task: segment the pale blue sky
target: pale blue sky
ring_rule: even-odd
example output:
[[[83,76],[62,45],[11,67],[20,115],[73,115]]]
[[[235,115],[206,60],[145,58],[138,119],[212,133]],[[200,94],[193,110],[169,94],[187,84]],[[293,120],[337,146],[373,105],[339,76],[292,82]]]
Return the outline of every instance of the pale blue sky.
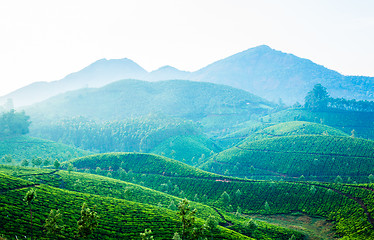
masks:
[[[370,0],[221,0],[141,0],[133,1],[119,0],[91,1],[18,0],[13,1],[0,1],[0,96],[35,81],[51,81],[60,79],[69,73],[74,72],[101,58],[130,58],[149,71],[154,70],[164,65],[171,65],[182,70],[193,71],[220,59],[255,46],[265,44],[275,49],[290,53],[308,59],[344,74],[374,76],[374,1]]]

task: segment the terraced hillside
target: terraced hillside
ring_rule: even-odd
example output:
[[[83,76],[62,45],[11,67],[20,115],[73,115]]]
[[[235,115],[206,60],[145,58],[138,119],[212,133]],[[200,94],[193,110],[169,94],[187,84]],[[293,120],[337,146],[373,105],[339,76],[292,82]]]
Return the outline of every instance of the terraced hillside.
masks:
[[[212,155],[223,150],[212,141],[206,137],[202,135],[197,136],[178,136],[172,137],[164,141],[152,150],[151,152],[156,154],[161,155],[181,161],[190,165],[194,165],[202,163],[205,159]]]
[[[374,200],[374,193],[371,185],[353,185],[310,182],[284,182],[260,181],[227,177],[196,170],[184,164],[176,164],[173,169],[172,165],[174,161],[148,154],[115,154],[111,156],[107,154],[81,158],[70,162],[76,167],[86,166],[86,171],[96,171],[95,166],[100,163],[101,174],[108,175],[112,177],[141,184],[152,189],[163,191],[178,197],[185,197],[228,212],[237,212],[241,214],[290,214],[298,212],[313,216],[319,216],[334,222],[337,237],[338,235],[347,239],[369,239],[374,237],[373,227],[372,204]],[[123,169],[126,173],[121,175],[116,171],[111,171],[114,162],[127,162]],[[180,175],[178,168],[190,168],[187,173]],[[229,228],[244,231],[241,226],[234,225]],[[148,164],[154,159],[153,170]],[[148,167],[142,170],[143,163]],[[109,161],[103,161],[104,157]],[[170,174],[174,172],[178,174]]]
[[[46,159],[64,161],[77,157],[86,156],[92,154],[88,151],[86,151],[63,144],[47,140],[25,136],[12,136],[10,137],[6,137],[0,138],[0,160],[3,158],[3,163],[7,163],[8,159],[3,157],[8,156],[11,157],[13,163],[20,163],[23,159],[27,159],[29,161],[33,158],[39,157],[45,160]]]
[[[340,136],[349,136],[349,135],[340,130],[336,129],[332,127],[321,124],[302,121],[294,121],[290,122],[287,122],[274,125],[263,129],[258,131],[246,138],[243,142],[262,140],[277,137],[289,136],[300,135],[317,135]]]
[[[317,123],[302,121],[291,121],[289,122],[280,123],[276,124],[268,123],[263,123],[251,122],[243,123],[241,128],[238,130],[225,136],[218,138],[216,142],[226,145],[230,144],[233,145],[239,144],[241,142],[247,142],[251,141],[267,139],[275,137],[289,136],[296,135],[319,135],[342,136],[348,136],[348,134],[342,131],[329,126]]]
[[[355,132],[355,136],[367,139],[374,139],[374,112],[366,112],[344,111],[340,110],[324,111],[310,111],[303,109],[288,109],[262,118],[264,122],[278,123],[293,121],[304,121],[320,123],[336,128],[350,135],[353,129]]]
[[[38,168],[32,172],[26,168],[22,168],[16,172],[23,178],[31,180],[37,184],[44,183],[49,185],[73,191],[82,192],[108,197],[112,197],[152,205],[161,208],[175,211],[181,199],[172,195],[162,192],[157,191],[138,185],[111,178],[91,174],[60,171],[41,172]],[[221,210],[204,205],[197,202],[191,202],[191,206],[197,209],[197,217],[204,219],[213,219],[223,226],[230,228],[235,228],[238,232],[243,233],[249,236],[256,236],[256,239],[288,239],[293,235],[302,240],[304,234],[294,230],[280,227],[257,221],[249,220],[253,223],[250,228],[247,226],[249,219],[238,215],[229,214]],[[14,174],[14,167],[6,167],[8,168],[0,167],[0,172]]]
[[[46,185],[40,185],[4,174],[0,174],[1,183],[0,194],[1,211],[0,212],[0,222],[2,226],[0,233],[6,237],[13,238],[16,236],[31,236],[30,217],[28,207],[23,200],[26,193],[31,187],[35,188],[37,192],[36,200],[32,203],[33,221],[33,233],[34,239],[50,239],[50,236],[46,236],[42,227],[51,209],[55,210],[59,209],[62,214],[63,222],[66,227],[62,235],[62,239],[76,239],[76,223],[80,216],[80,210],[84,201],[90,207],[96,206],[95,210],[99,216],[97,228],[94,231],[92,238],[97,239],[140,239],[140,235],[146,228],[151,229],[155,239],[171,239],[175,231],[180,231],[180,222],[175,212],[167,209],[115,198],[64,190]],[[218,227],[219,231],[212,234],[215,239],[250,239],[248,237],[222,227]],[[198,224],[202,224],[202,220],[198,220]]]
[[[345,178],[344,180],[368,181],[367,177],[374,172],[374,142],[369,140],[347,137],[316,135],[302,135],[300,136],[294,136],[278,137],[257,141],[252,141],[246,142],[217,154],[201,166],[202,169],[209,170],[221,174],[243,177],[257,177],[262,178],[268,176],[276,178],[297,178],[301,176],[314,180],[329,180],[334,179],[338,176]]]

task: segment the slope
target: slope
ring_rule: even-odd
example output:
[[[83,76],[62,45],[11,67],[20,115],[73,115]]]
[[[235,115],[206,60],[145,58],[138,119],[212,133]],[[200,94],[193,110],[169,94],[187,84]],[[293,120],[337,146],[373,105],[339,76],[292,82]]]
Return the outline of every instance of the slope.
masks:
[[[158,166],[165,165],[163,160],[161,164],[156,161],[152,165],[148,158],[152,157],[156,160],[162,160],[159,156],[141,154],[136,158],[132,155],[122,153],[123,161],[133,169],[124,168],[115,171],[110,168],[119,156],[114,155],[110,158],[108,154],[92,156],[70,161],[73,165],[77,166],[84,163],[87,171],[95,171],[96,166],[101,166],[101,174],[109,174],[113,177],[119,177],[123,180],[141,184],[146,187],[165,192],[178,197],[185,197],[228,212],[237,212],[238,216],[249,214],[290,214],[300,212],[312,216],[320,216],[334,222],[337,236],[352,239],[371,239],[374,235],[373,229],[374,223],[372,214],[374,194],[373,185],[353,185],[310,182],[289,182],[259,181],[220,176],[209,173],[205,173],[183,164],[177,163],[178,168],[170,166],[164,169],[172,168],[168,173]],[[250,237],[259,238],[251,229],[251,224],[245,226],[237,223],[229,215],[224,215],[225,219],[236,223],[227,227],[243,232],[247,232]],[[190,168],[188,174],[182,175],[169,173],[179,168]],[[108,161],[100,160],[103,155]],[[124,169],[126,174],[118,175]],[[146,169],[142,171],[143,164],[146,164]],[[169,165],[177,162],[169,160]],[[280,237],[275,239],[284,239]]]
[[[62,188],[68,190],[93,194],[107,197],[111,197],[146,204],[152,205],[161,209],[166,209],[176,211],[178,204],[182,199],[163,192],[156,191],[142,186],[107,177],[92,174],[60,171],[56,171],[42,172],[38,169],[30,170],[30,168],[20,168],[17,173],[24,179],[29,179],[36,183],[42,182],[51,186]],[[190,202],[190,206],[197,210],[196,216],[202,219],[210,219],[217,222],[219,225],[229,227],[228,225],[234,223],[237,227],[245,224],[248,219],[243,217],[238,217],[231,214],[227,214],[219,210],[197,202]],[[262,237],[260,239],[273,238],[277,236],[287,239],[293,235],[302,238],[302,234],[294,230],[291,230],[255,221],[256,225],[252,230]],[[0,166],[0,172],[2,172],[14,174],[15,168],[5,168]],[[237,229],[240,234],[244,229]]]
[[[60,161],[65,161],[73,158],[90,155],[90,152],[86,151],[63,144],[47,140],[25,136],[14,136],[12,137],[6,137],[0,138],[0,160],[1,158],[4,164],[6,161],[5,156],[10,156],[13,162],[19,164],[23,159],[27,159],[30,162],[31,159],[38,157],[42,158],[43,160],[48,159],[51,161],[56,159]]]
[[[221,151],[222,149],[209,139],[203,135],[189,136],[182,136],[174,136],[164,141],[155,148],[150,151],[156,154],[161,155],[172,158],[191,165],[195,165],[200,163],[205,160],[205,158],[210,156]]]
[[[268,109],[272,109],[274,105],[256,96],[245,91],[221,85],[180,80],[156,82],[154,83],[135,80],[123,80],[108,85],[102,88],[94,89],[83,89],[63,94],[27,108],[26,112],[30,115],[34,122],[47,121],[51,119],[55,120],[77,116],[82,116],[92,120],[107,120],[122,119],[148,115],[153,113],[196,120],[211,115],[229,115],[233,118],[247,118],[252,114],[266,113]]]
[[[280,98],[287,104],[292,104],[298,101],[302,102],[306,94],[316,83],[321,83],[328,88],[332,97],[354,98],[364,100],[374,100],[374,94],[369,90],[374,88],[374,78],[370,77],[354,76],[344,76],[335,71],[330,70],[307,59],[300,58],[294,55],[285,53],[272,49],[268,46],[262,45],[233,55],[213,63],[193,73],[190,79],[204,81],[227,85],[246,90],[269,100],[276,101]]]
[[[266,177],[279,178],[293,178],[303,176],[313,180],[332,180],[339,176],[347,179],[359,181],[367,181],[367,177],[371,174],[374,168],[374,142],[367,140],[347,137],[316,135],[295,135],[297,136],[276,137],[258,141],[253,141],[245,142],[222,152],[213,157],[200,168],[222,174],[223,173],[234,176],[256,176],[260,178]]]
[[[344,110],[334,111],[309,111],[305,109],[289,109],[282,111],[263,117],[264,122],[276,123],[294,121],[304,121],[320,123],[327,125],[340,130],[350,135],[354,129],[354,136],[368,139],[374,139],[374,113],[372,112],[342,111]]]
[[[45,100],[46,99],[61,93],[82,88],[93,87],[100,87],[115,81],[128,78],[141,78],[148,73],[134,62],[129,59],[123,58],[125,59],[113,59],[109,60],[105,59],[101,59],[91,64],[78,72],[72,73],[60,80],[49,82],[36,82],[19,89],[0,98],[0,103],[7,99],[12,99],[16,107],[28,105]]]
[[[80,215],[80,206],[85,202],[90,206],[96,206],[95,211],[99,214],[98,227],[95,229],[93,237],[101,239],[116,239],[120,238],[131,239],[139,238],[139,234],[143,232],[147,228],[152,230],[155,239],[171,239],[174,232],[180,231],[180,224],[176,214],[172,211],[144,204],[113,198],[64,190],[44,185],[39,185],[6,175],[0,174],[1,181],[6,181],[14,187],[5,189],[1,188],[0,200],[2,207],[0,214],[0,221],[2,225],[0,232],[7,237],[22,236],[30,236],[29,214],[28,211],[22,211],[27,207],[22,199],[31,185],[37,190],[37,196],[32,205],[33,217],[33,234],[36,239],[49,239],[43,231],[42,225],[47,217],[50,210],[60,209],[63,216],[63,222],[66,226],[63,236],[64,239],[75,239],[76,229],[76,223]],[[219,226],[220,232],[215,234],[215,238],[222,239],[249,239],[249,238]]]
[[[241,142],[245,142],[265,139],[275,137],[287,136],[294,135],[320,135],[343,136],[348,136],[347,134],[340,130],[322,124],[302,121],[289,121],[282,123],[261,122],[253,121],[247,121],[235,127],[239,129],[228,134],[217,138],[216,137],[215,141],[225,148],[228,148],[238,144]]]

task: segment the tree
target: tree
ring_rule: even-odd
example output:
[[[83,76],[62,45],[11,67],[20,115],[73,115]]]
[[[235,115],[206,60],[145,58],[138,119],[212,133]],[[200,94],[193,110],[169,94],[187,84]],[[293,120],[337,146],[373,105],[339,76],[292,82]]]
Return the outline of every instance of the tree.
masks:
[[[372,183],[374,182],[374,175],[372,174],[371,173],[368,177],[368,178],[371,184]]]
[[[175,232],[173,236],[172,240],[182,240],[178,232]]]
[[[335,179],[334,182],[338,184],[344,183],[343,182],[343,178],[342,180],[341,176],[338,175]]]
[[[54,166],[57,171],[60,167],[60,164],[58,160],[56,159],[54,162]]]
[[[70,163],[69,162],[67,170],[69,173],[70,174],[73,169],[73,165]]]
[[[23,159],[21,162],[21,166],[27,167],[29,164],[28,160],[27,159]]]
[[[220,200],[224,205],[228,205],[229,204],[231,199],[229,194],[225,191],[221,194],[220,199]]]
[[[62,235],[62,231],[66,228],[65,227],[62,223],[61,215],[59,211],[59,210],[54,211],[56,210],[51,209],[50,213],[43,226],[45,231],[47,235],[53,238],[58,238]]]
[[[88,205],[84,202],[82,206],[80,219],[77,221],[78,229],[78,237],[86,238],[93,233],[94,229],[98,226],[98,217],[97,213],[93,210],[92,210],[86,206]]]
[[[149,229],[145,229],[145,232],[144,233],[140,233],[141,239],[142,240],[152,240],[155,238],[153,238],[151,229],[147,230]]]
[[[4,157],[3,155],[2,161],[5,163],[9,163],[10,165],[13,161],[13,159],[11,155],[6,155]]]
[[[309,92],[305,98],[305,108],[315,110],[323,110],[327,108],[328,101],[329,99],[329,95],[325,87],[324,87],[320,84],[315,84],[313,90]]]
[[[178,205],[179,212],[178,214],[180,215],[182,223],[182,232],[181,236],[183,240],[187,239],[191,239],[190,238],[192,234],[193,226],[195,221],[195,217],[194,215],[196,214],[197,210],[195,209],[191,211],[189,203],[189,202],[185,197]]]
[[[33,158],[31,162],[32,162],[33,166],[39,166],[40,167],[41,166],[43,161],[42,160],[40,157],[36,157],[38,158]]]
[[[31,233],[31,240],[33,237],[33,227],[32,218],[33,220],[32,215],[32,210],[31,206],[33,201],[35,200],[37,195],[36,194],[36,190],[34,189],[30,189],[26,194],[23,200],[24,200],[29,207],[30,213],[30,217]]]
[[[266,212],[269,213],[271,209],[269,204],[266,200],[264,206]]]
[[[195,215],[197,211],[196,209],[191,210],[188,199],[183,199],[178,205],[179,210],[178,215],[180,215],[182,223],[182,228],[181,239],[186,240],[200,239],[205,233],[207,229],[207,224],[205,224],[199,227],[195,226]]]
[[[25,112],[16,113],[14,109],[12,109],[8,112],[2,113],[0,117],[0,135],[4,135],[6,136],[10,135],[27,134],[29,131],[29,126],[31,123],[29,120],[30,117],[25,114]]]

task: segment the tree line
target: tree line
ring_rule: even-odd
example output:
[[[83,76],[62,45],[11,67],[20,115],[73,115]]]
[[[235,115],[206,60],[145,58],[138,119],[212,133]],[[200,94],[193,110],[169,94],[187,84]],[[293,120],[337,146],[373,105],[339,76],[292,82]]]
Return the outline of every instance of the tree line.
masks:
[[[312,90],[306,95],[305,99],[305,103],[304,107],[307,109],[316,110],[329,110],[334,109],[348,111],[373,112],[374,112],[374,101],[360,100],[353,99],[349,100],[342,98],[333,98],[328,95],[327,89],[320,84],[316,84]]]
[[[29,131],[29,127],[31,123],[30,118],[30,117],[26,115],[24,111],[20,112],[16,112],[14,109],[10,110],[11,111],[1,113],[0,120],[0,136],[7,136],[18,135],[27,134]]]

